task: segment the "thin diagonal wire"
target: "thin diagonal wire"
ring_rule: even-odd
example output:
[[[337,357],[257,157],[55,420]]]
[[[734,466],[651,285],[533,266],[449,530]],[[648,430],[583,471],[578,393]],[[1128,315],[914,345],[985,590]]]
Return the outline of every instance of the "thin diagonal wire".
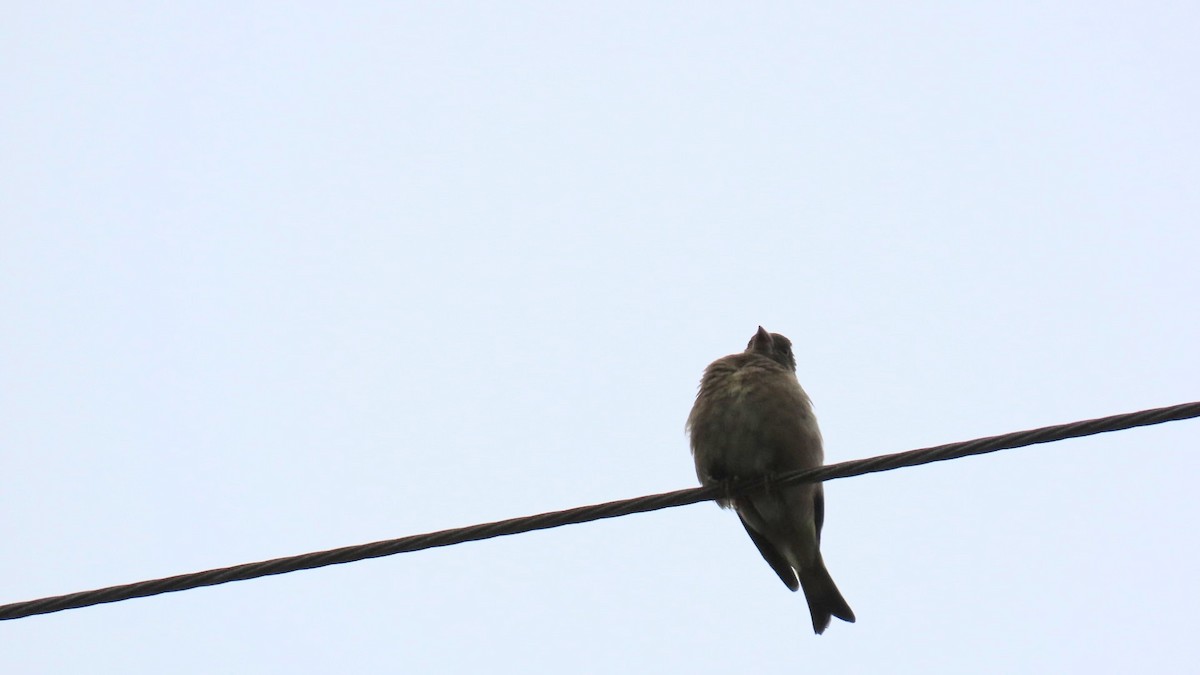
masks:
[[[736,496],[763,489],[771,480],[757,479],[720,486],[686,489],[424,534],[174,576],[0,606],[0,621],[256,578],[485,539],[692,504],[722,497]],[[1200,401],[1047,427],[856,460],[780,475],[773,481],[776,485],[833,480],[1025,446],[1199,417]]]

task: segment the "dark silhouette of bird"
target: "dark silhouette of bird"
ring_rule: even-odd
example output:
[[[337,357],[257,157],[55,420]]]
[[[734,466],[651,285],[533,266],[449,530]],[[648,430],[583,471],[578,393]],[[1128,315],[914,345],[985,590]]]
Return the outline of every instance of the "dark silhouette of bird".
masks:
[[[718,358],[705,369],[687,425],[698,477],[703,485],[710,486],[743,479],[768,478],[790,471],[816,468],[823,464],[822,438],[808,397],[797,380],[791,342],[783,335],[768,332],[760,326],[743,353]],[[733,508],[765,560],[790,590],[804,589],[815,633],[823,633],[834,616],[851,623],[856,618],[826,569],[819,547],[824,515],[823,487],[819,482],[771,488],[749,496],[717,500],[723,508]]]

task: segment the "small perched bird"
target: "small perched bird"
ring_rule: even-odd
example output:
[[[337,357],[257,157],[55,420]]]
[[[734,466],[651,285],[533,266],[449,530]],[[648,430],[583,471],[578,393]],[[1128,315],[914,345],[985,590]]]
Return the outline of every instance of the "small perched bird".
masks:
[[[753,478],[771,477],[786,472],[813,468],[823,465],[822,439],[810,401],[797,380],[791,342],[784,335],[769,333],[760,326],[743,353],[722,357],[706,367],[687,425],[698,478],[706,486]],[[828,627],[832,615],[851,623],[856,619],[825,567],[819,548],[824,514],[823,486],[818,482],[769,489],[751,496],[717,500],[722,509],[732,507],[765,560],[790,590],[804,589],[815,633],[820,634]]]

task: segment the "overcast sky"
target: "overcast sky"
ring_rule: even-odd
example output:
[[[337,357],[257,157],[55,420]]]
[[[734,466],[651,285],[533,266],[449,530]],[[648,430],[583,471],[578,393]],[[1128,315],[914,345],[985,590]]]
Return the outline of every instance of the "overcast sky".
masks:
[[[791,338],[833,462],[1199,399],[1200,11],[1190,3],[180,3],[18,3],[7,7],[0,35],[0,604],[694,486],[684,424],[703,366],[743,347],[758,324]],[[803,598],[784,589],[731,513],[707,504],[0,623],[0,671],[15,673],[553,672],[828,673],[1191,672],[1199,658],[1198,423],[1193,420],[828,483],[824,559],[859,620],[814,637]]]

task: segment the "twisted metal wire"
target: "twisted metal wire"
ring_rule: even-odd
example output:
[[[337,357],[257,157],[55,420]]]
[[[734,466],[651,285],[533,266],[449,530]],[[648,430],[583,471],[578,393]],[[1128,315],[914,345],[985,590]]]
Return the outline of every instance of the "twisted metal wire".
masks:
[[[815,469],[786,473],[772,479],[754,479],[717,486],[681,490],[476,525],[263,561],[21,602],[0,606],[0,621],[268,576],[491,538],[698,503],[718,498],[742,495],[776,485],[832,480],[1032,445],[1167,422],[1200,417],[1200,401],[1023,431],[834,464]]]

